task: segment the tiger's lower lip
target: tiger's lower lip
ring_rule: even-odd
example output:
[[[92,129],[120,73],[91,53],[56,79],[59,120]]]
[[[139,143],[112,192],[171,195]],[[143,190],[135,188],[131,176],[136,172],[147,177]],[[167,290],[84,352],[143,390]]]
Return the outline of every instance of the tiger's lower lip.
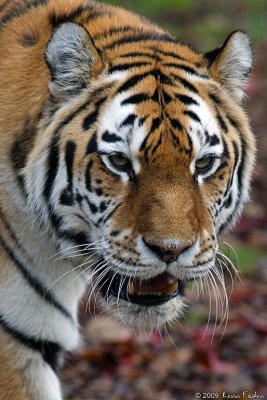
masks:
[[[105,298],[113,297],[117,299],[121,299],[130,303],[148,307],[151,306],[156,306],[165,303],[179,295],[184,295],[185,281],[177,280],[176,290],[171,293],[167,295],[159,292],[155,293],[143,293],[129,294],[127,289],[131,279],[125,276],[116,275],[116,277],[109,272],[105,277],[102,284],[100,283],[101,287],[100,291]]]

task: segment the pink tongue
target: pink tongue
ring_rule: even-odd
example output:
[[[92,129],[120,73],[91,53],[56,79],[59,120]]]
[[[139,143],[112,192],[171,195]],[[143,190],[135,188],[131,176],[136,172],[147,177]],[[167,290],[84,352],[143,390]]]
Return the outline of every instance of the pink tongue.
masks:
[[[127,291],[129,295],[156,293],[160,294],[164,296],[169,296],[174,293],[177,289],[178,285],[177,279],[167,273],[164,273],[154,278],[147,280],[142,280],[136,279],[128,283]]]

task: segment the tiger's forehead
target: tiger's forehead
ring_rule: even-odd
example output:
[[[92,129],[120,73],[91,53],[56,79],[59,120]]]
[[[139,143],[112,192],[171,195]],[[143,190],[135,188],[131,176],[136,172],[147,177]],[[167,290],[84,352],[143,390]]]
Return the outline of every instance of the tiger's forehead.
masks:
[[[140,153],[149,161],[162,151],[166,153],[166,145],[169,155],[172,151],[178,154],[178,150],[184,149],[180,157],[191,158],[201,151],[205,151],[205,147],[209,147],[209,138],[215,135],[219,135],[219,130],[211,108],[196,88],[200,84],[204,87],[210,83],[207,76],[181,69],[179,76],[177,72],[173,77],[167,75],[166,65],[160,67],[157,63],[157,67],[143,72],[138,71],[129,76],[125,71],[123,72],[125,83],[119,87],[127,87],[127,82],[137,82],[130,89],[124,90],[119,89],[107,106],[101,120],[99,128],[99,145],[100,151],[109,152],[121,152],[132,160]]]

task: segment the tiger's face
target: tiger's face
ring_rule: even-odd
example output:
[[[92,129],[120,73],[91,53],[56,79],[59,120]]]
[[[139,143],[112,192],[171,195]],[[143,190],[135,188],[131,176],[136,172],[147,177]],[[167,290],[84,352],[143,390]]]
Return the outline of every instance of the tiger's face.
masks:
[[[174,41],[167,44],[153,41],[153,45],[128,46],[117,50],[116,57],[106,52],[104,62],[84,29],[75,24],[66,23],[57,29],[47,47],[46,58],[52,77],[50,85],[51,98],[44,126],[46,139],[32,155],[27,168],[26,180],[31,188],[30,202],[38,216],[52,227],[59,248],[68,256],[69,246],[80,246],[82,256],[77,258],[77,263],[91,279],[93,287],[100,293],[103,305],[116,314],[121,321],[137,328],[152,328],[174,320],[181,315],[184,305],[184,287],[187,281],[207,278],[216,274],[215,258],[218,248],[217,235],[235,221],[248,197],[249,179],[253,162],[254,146],[246,117],[240,105],[241,82],[251,63],[251,51],[247,36],[241,32],[234,33],[217,52],[201,55]],[[67,47],[72,47],[68,61],[64,56]],[[84,80],[85,69],[90,70],[90,79]],[[40,169],[44,177],[40,183]]]

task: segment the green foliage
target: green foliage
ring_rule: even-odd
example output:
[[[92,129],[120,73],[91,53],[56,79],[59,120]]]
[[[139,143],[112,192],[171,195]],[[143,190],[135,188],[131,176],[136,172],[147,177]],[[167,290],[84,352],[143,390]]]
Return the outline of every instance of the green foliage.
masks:
[[[201,1],[195,0],[104,0],[105,2],[131,10],[151,19],[177,37],[192,44],[202,51],[206,51],[218,46],[228,35],[232,31],[238,29],[242,29],[248,32],[254,42],[259,41],[266,40],[267,34],[267,0],[203,0]]]
[[[191,311],[186,317],[186,320],[187,324],[192,326],[197,327],[204,323],[207,318],[207,314],[202,311],[201,313],[200,310],[197,310],[198,312]]]
[[[263,253],[259,250],[252,247],[243,247],[235,248],[234,250],[230,248],[227,245],[223,244],[220,246],[220,250],[231,260],[238,270],[239,270],[247,275],[252,275],[256,272],[255,269],[255,264],[263,255]]]
[[[106,2],[117,6],[124,7],[128,9],[137,10],[140,12],[146,13],[152,15],[157,12],[164,10],[176,9],[185,10],[190,10],[197,0],[152,0],[148,1],[140,0],[107,0]]]

